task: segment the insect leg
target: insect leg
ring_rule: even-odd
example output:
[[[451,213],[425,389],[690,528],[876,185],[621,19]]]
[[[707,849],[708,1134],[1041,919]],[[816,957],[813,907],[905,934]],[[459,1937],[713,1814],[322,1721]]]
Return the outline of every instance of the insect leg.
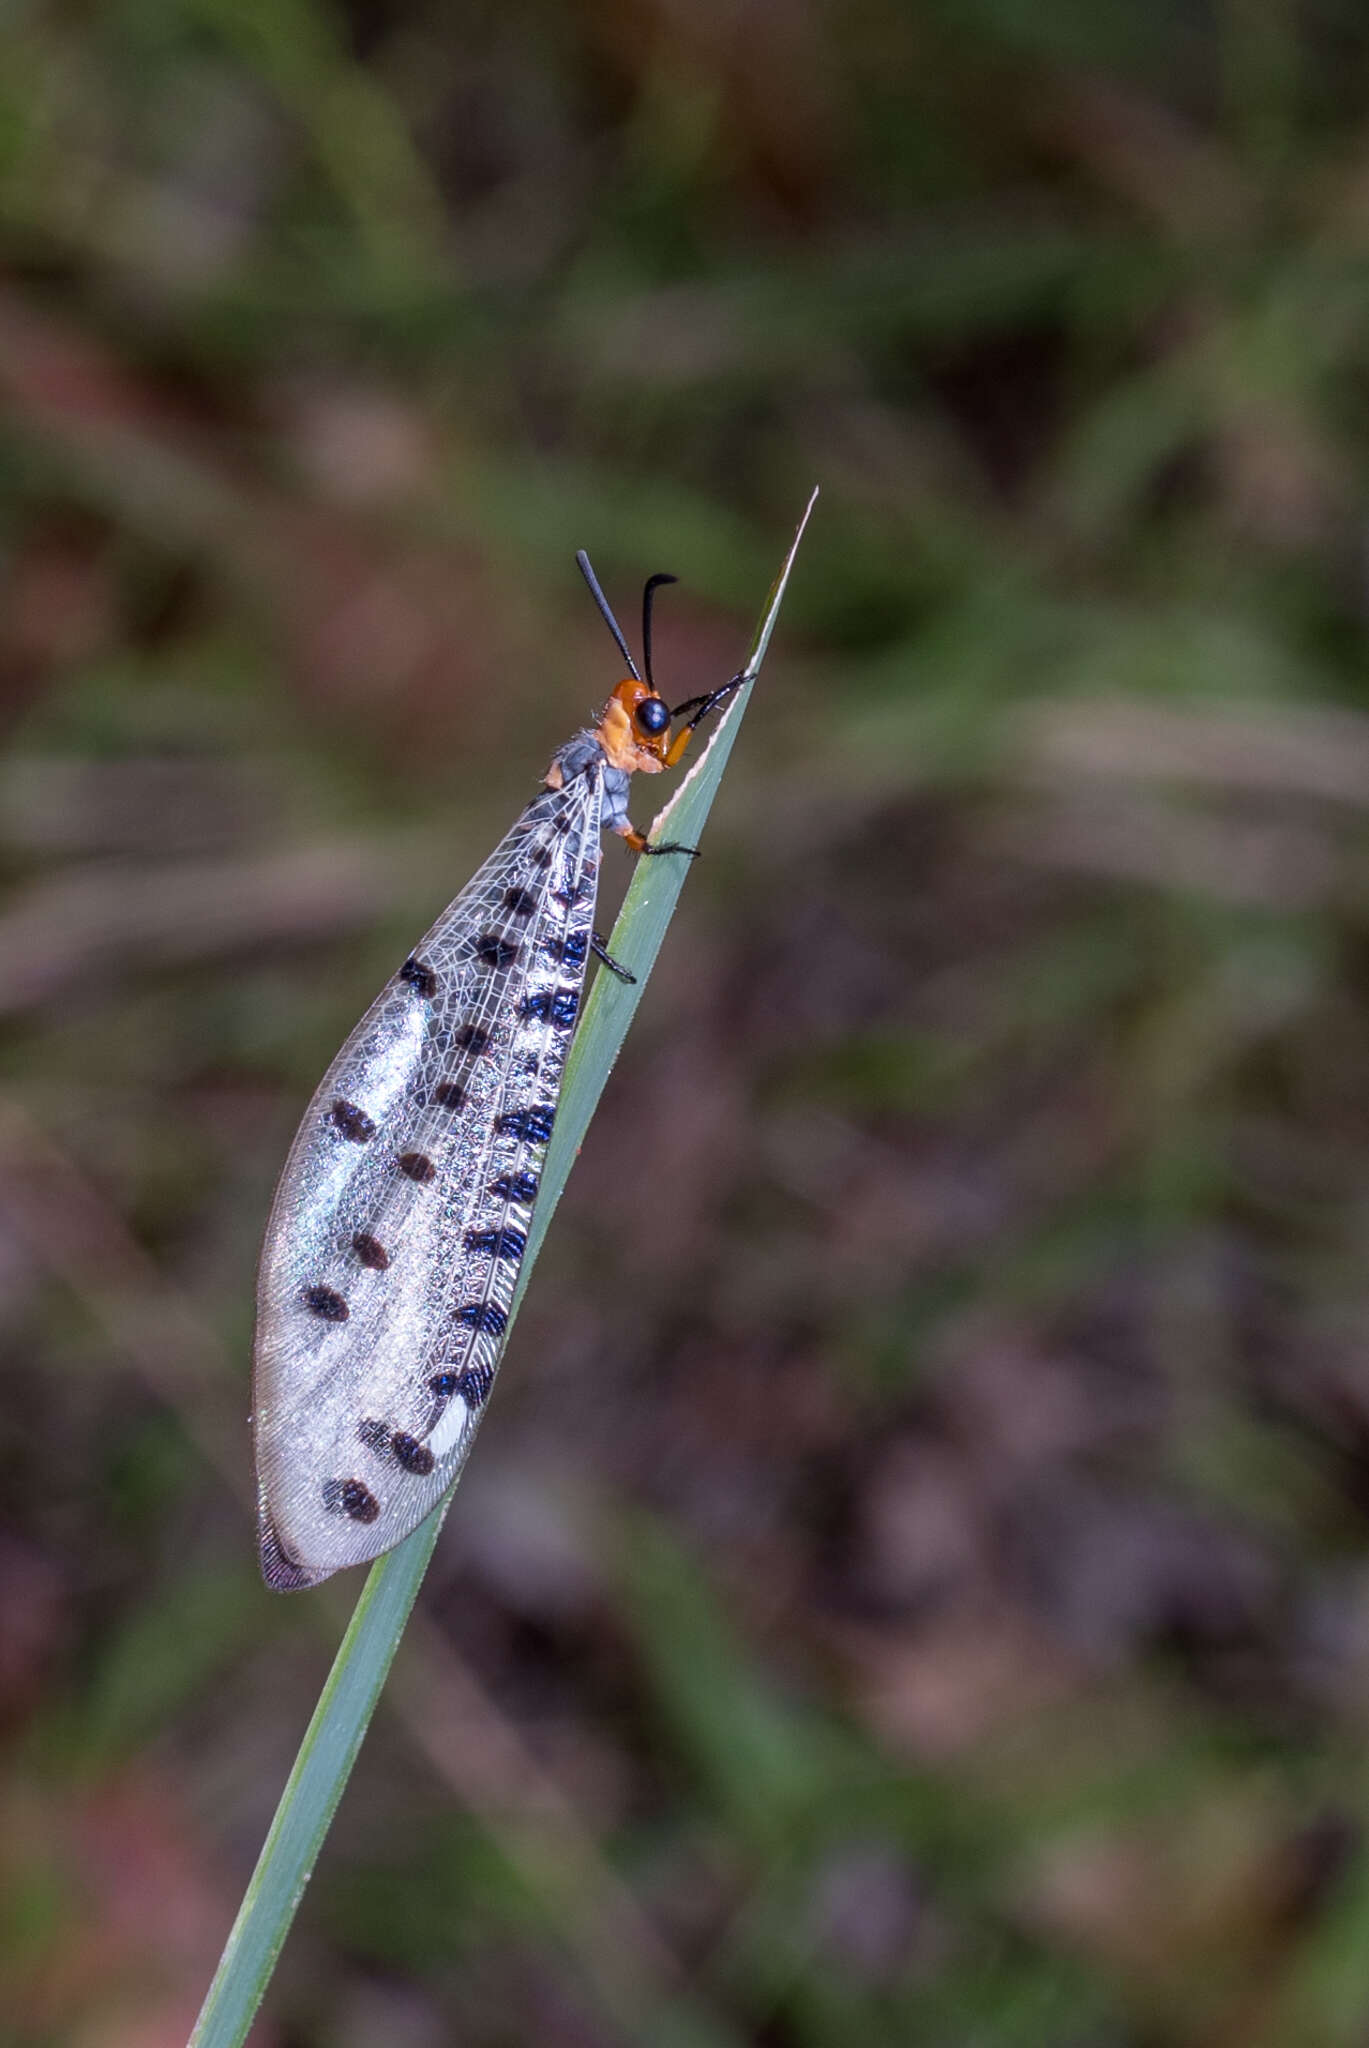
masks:
[[[596,930],[591,933],[590,948],[595,957],[611,972],[624,983],[635,985],[637,977],[623,966],[610,954],[602,937]]]
[[[671,712],[672,721],[687,712],[693,713],[684,727],[673,738],[665,756],[665,766],[674,766],[679,761],[688,745],[695,729],[711,712],[723,704],[747,679],[742,671],[714,691],[686,701]]]
[[[654,856],[669,854],[685,854],[692,858],[699,858],[699,849],[686,846],[681,843],[650,844],[640,831],[626,823],[612,828],[637,855]]]

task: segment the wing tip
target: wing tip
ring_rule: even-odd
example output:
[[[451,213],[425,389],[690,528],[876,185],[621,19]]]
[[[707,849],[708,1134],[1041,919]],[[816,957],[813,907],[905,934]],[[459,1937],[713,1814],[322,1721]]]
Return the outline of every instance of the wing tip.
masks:
[[[274,1592],[285,1593],[307,1589],[320,1583],[331,1574],[327,1571],[313,1571],[297,1563],[284,1549],[275,1526],[263,1504],[259,1511],[259,1552],[262,1577],[267,1587]]]

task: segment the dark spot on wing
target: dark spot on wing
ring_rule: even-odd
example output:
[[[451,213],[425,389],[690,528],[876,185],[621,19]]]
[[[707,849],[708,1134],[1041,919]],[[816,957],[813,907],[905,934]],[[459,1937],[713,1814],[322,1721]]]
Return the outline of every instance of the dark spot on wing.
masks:
[[[431,1160],[424,1154],[417,1152],[409,1152],[399,1156],[396,1162],[401,1173],[413,1181],[421,1184],[429,1182],[435,1177],[436,1169]]]
[[[357,1105],[344,1099],[334,1100],[330,1113],[331,1120],[344,1137],[354,1142],[363,1143],[368,1141],[375,1135],[376,1125],[373,1119]]]
[[[549,1020],[556,1029],[569,1028],[574,1022],[578,1008],[579,992],[572,986],[549,991],[539,991],[526,997],[519,1012],[524,1018]]]
[[[555,1105],[536,1105],[528,1108],[504,1113],[496,1118],[494,1128],[498,1134],[512,1136],[525,1142],[544,1143],[550,1139],[555,1117]]]
[[[508,890],[503,899],[503,907],[520,920],[530,917],[537,908],[538,898],[534,893],[524,888],[515,886]]]
[[[342,1513],[362,1523],[372,1523],[378,1518],[380,1511],[378,1502],[361,1480],[354,1478],[326,1480],[323,1487],[324,1506],[331,1511]]]
[[[461,1083],[454,1081],[446,1081],[437,1085],[433,1092],[432,1100],[435,1105],[453,1111],[461,1110],[466,1099],[466,1089]]]
[[[482,1405],[488,1396],[494,1377],[492,1369],[486,1366],[469,1366],[462,1372],[459,1391],[469,1407],[476,1408]]]
[[[342,1295],[324,1285],[312,1285],[303,1289],[301,1298],[308,1309],[323,1320],[340,1323],[346,1321],[349,1316],[348,1304]]]
[[[540,869],[545,869],[550,863],[552,859],[552,850],[544,844],[528,850],[527,857],[531,863]]]
[[[435,1459],[432,1450],[426,1445],[406,1432],[396,1431],[391,1440],[391,1448],[400,1465],[407,1471],[418,1476],[425,1476],[433,1470]]]
[[[502,1334],[507,1325],[507,1314],[494,1303],[478,1302],[464,1305],[456,1310],[453,1319],[457,1324],[474,1330],[484,1335],[497,1336]]]
[[[467,1023],[458,1028],[453,1035],[452,1042],[457,1049],[465,1050],[473,1056],[480,1056],[488,1047],[490,1035],[487,1030],[473,1023]]]
[[[456,1371],[446,1371],[435,1376],[429,1382],[430,1390],[441,1400],[446,1401],[458,1392],[470,1408],[480,1407],[487,1398],[494,1376],[490,1368],[483,1366],[473,1366]]]
[[[537,1176],[526,1172],[502,1175],[490,1185],[489,1192],[495,1196],[529,1205],[535,1200],[539,1184]]]
[[[583,932],[568,933],[564,938],[553,936],[544,941],[543,948],[548,958],[554,963],[563,965],[572,970],[583,966],[586,960],[589,946],[589,935]]]
[[[379,1271],[387,1269],[390,1264],[390,1255],[378,1239],[369,1233],[359,1232],[352,1239],[352,1248],[361,1263],[367,1268]]]
[[[409,957],[399,972],[398,979],[408,984],[421,996],[431,998],[436,992],[438,984],[437,976],[430,968],[413,957]]]
[[[497,932],[491,931],[483,934],[476,941],[476,955],[487,966],[501,970],[511,965],[518,957],[520,949],[517,942],[508,939]]]
[[[521,1259],[526,1248],[526,1238],[523,1232],[510,1228],[502,1229],[468,1230],[462,1240],[467,1250],[478,1252],[488,1252],[498,1259],[515,1262]]]

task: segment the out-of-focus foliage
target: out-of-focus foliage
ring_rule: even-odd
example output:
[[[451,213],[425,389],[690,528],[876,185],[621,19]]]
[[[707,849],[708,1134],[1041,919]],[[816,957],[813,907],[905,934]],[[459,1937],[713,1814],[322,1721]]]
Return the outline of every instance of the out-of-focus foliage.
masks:
[[[658,616],[657,670],[680,698],[727,674],[813,481],[824,492],[708,847],[562,1210],[407,1646],[255,2037],[274,2044],[677,2044],[1353,2048],[1369,2025],[1369,1343],[1369,19],[1349,2],[836,4],[435,7],[286,0],[20,4],[0,17],[0,823],[8,896],[0,917],[0,1350],[5,1418],[0,1532],[0,2039],[86,2048],[179,2043],[196,2008],[325,1668],[339,1608],[266,1596],[254,1574],[245,1419],[254,1255],[275,1169],[326,1057],[617,671],[570,561],[584,544],[625,615],[647,571],[680,573]]]

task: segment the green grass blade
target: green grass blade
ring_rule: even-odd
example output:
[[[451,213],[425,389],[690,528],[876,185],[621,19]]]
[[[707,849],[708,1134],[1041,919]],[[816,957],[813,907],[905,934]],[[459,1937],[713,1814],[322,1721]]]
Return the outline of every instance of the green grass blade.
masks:
[[[450,1503],[448,1498],[412,1535],[372,1566],[302,1744],[192,2036],[191,2048],[234,2048],[244,2040],[265,1991],[363,1739]],[[510,1328],[551,1216],[639,1001],[679,897],[689,861],[639,860],[611,941],[613,952],[638,978],[630,987],[604,972],[597,974],[569,1060]],[[818,494],[814,492],[767,601],[743,673],[747,679],[711,733],[709,743],[653,826],[652,835],[697,843],[772,634],[800,540]]]

